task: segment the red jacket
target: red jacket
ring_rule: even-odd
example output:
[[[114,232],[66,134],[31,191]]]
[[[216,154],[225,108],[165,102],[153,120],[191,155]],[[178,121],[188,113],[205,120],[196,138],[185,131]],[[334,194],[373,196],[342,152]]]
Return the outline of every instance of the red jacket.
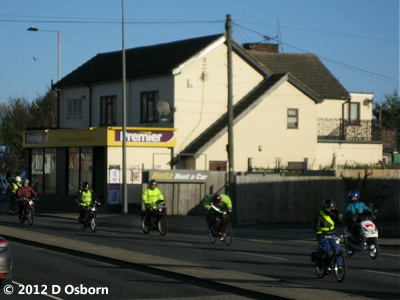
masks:
[[[36,197],[37,197],[37,195],[35,191],[31,186],[26,186],[28,187],[21,186],[17,191],[18,198],[23,198],[30,199]]]

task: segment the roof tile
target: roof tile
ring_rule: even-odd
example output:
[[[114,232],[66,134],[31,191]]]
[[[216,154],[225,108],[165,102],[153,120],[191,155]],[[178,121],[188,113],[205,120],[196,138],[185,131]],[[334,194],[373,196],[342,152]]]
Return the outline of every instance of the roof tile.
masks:
[[[347,90],[343,86],[323,64],[315,54],[274,53],[262,51],[255,51],[251,50],[247,52],[254,57],[272,73],[289,73],[306,87],[313,91],[323,99],[348,99],[350,96]]]
[[[161,44],[156,45],[133,48],[125,50],[126,66],[126,75],[127,79],[131,78],[144,77],[155,75],[164,75],[171,74],[172,70],[205,48],[224,34],[213,35]],[[96,83],[119,80],[122,78],[122,51],[117,51],[98,54],[63,78],[55,85],[57,88],[65,86]]]

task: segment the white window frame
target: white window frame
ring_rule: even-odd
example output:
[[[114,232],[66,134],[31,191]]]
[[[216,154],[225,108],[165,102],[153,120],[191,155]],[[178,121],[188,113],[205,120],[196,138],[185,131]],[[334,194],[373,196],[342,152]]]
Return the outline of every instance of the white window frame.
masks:
[[[352,125],[359,125],[360,123],[360,103],[356,102],[350,102],[350,108],[349,119],[349,123]]]
[[[299,109],[289,108],[287,110],[287,128],[290,129],[298,129],[299,127]]]

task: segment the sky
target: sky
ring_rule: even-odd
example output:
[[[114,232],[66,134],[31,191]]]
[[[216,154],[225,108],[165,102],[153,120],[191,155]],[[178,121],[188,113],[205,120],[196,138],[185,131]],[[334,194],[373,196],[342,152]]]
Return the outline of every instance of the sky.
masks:
[[[62,78],[99,53],[122,50],[122,40],[126,49],[215,34],[224,33],[226,16],[231,14],[233,38],[237,43],[260,42],[280,43],[279,51],[287,53],[314,53],[349,92],[369,92],[375,95],[374,102],[379,103],[399,88],[399,0],[173,0],[0,0],[0,103],[7,103],[10,99],[23,98],[30,102],[45,95],[52,82],[57,82],[58,70]],[[125,33],[122,39],[122,2],[124,5]],[[60,43],[60,68],[58,68],[58,47]],[[40,30],[36,32],[26,30],[32,26]],[[61,35],[58,44],[58,31]]]

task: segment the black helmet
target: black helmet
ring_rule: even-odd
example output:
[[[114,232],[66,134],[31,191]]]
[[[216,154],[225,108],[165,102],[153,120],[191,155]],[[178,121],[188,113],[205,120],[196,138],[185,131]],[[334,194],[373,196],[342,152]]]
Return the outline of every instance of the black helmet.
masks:
[[[157,183],[156,180],[153,179],[149,181],[149,187],[153,188],[157,187]]]
[[[336,204],[334,200],[329,198],[328,198],[324,200],[322,206],[323,209],[326,210],[332,209],[336,209]]]
[[[90,186],[89,184],[86,180],[84,183],[83,181],[82,188],[88,187],[87,188],[91,187]]]

